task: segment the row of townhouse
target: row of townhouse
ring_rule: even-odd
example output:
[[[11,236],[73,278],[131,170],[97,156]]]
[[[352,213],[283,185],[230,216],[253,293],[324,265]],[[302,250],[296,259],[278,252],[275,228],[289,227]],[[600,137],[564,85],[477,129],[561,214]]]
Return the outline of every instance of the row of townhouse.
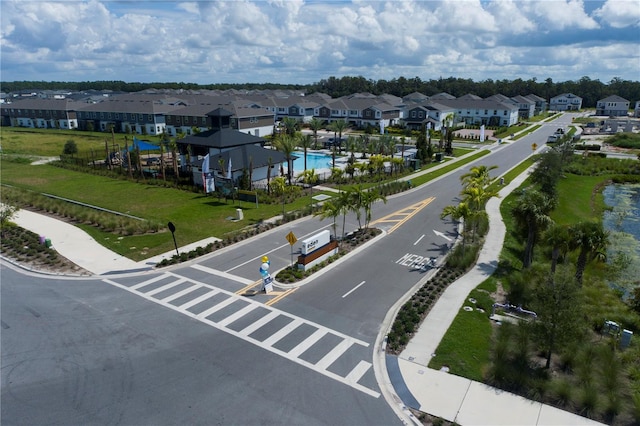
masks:
[[[153,135],[167,134],[174,136],[181,134],[188,135],[213,128],[209,112],[221,107],[232,113],[230,127],[242,132],[261,137],[272,134],[278,120],[289,117],[305,123],[316,117],[326,123],[342,119],[352,126],[362,128],[369,126],[380,128],[392,125],[403,125],[412,129],[426,127],[437,130],[447,125],[470,125],[509,126],[547,110],[547,101],[535,95],[509,97],[498,94],[484,99],[471,94],[457,98],[444,92],[430,97],[416,92],[402,98],[387,94],[358,93],[334,99],[325,94],[317,93],[307,95],[292,91],[227,91],[147,91],[125,94],[112,94],[102,97],[92,94],[88,100],[80,100],[32,97],[1,104],[1,125],[9,126],[107,131],[112,128],[117,132]],[[551,99],[549,110],[580,110],[582,100],[573,94],[562,94]],[[605,115],[625,115],[630,103],[618,97],[609,97],[600,101]]]

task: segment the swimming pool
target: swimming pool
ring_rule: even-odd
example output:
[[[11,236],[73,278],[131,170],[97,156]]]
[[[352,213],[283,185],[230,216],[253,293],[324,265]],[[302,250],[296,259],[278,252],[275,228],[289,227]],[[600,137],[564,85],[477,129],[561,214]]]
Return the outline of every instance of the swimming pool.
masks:
[[[315,169],[316,171],[319,169],[330,169],[332,166],[332,156],[325,154],[313,152],[307,152],[307,169]],[[293,154],[298,157],[294,162],[293,166],[295,175],[304,171],[304,152],[299,152],[297,151]]]

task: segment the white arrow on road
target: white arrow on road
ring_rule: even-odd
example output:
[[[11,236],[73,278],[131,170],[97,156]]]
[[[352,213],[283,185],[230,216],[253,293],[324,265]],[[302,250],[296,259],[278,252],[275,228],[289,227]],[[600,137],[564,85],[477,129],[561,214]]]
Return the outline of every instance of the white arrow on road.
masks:
[[[444,233],[434,230],[433,231],[436,235],[441,237],[447,240],[447,241],[451,241],[453,240],[444,234]]]

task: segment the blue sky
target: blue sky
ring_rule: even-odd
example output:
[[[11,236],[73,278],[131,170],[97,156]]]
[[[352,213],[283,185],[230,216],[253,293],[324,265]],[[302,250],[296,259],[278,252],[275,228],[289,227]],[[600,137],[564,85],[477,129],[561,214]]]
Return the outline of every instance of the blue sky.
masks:
[[[476,80],[529,79],[561,81],[576,80],[584,76],[607,83],[615,77],[640,81],[640,0],[458,0],[322,1],[318,0],[204,1],[65,1],[1,0],[0,5],[0,80],[5,81],[23,80],[58,81],[121,80],[129,82],[252,83],[288,83],[309,84],[333,76],[360,76],[375,80],[417,76],[424,80],[454,77]]]

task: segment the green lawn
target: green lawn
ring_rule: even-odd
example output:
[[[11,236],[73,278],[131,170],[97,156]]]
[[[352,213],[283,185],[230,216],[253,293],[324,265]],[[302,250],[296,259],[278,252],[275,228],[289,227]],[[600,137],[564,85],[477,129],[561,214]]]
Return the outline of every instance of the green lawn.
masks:
[[[492,330],[488,316],[492,312],[484,307],[492,304],[489,294],[496,289],[496,281],[500,279],[505,291],[509,291],[509,278],[493,275],[470,293],[468,297],[477,299],[477,305],[485,308],[485,313],[460,311],[441,342],[429,367],[437,369],[444,365],[450,368],[451,373],[482,382],[484,373],[489,363]],[[572,224],[582,221],[600,219],[605,208],[602,195],[599,191],[593,192],[610,176],[582,176],[566,174],[557,187],[559,194],[559,205],[552,213],[552,220],[562,224]],[[637,320],[614,292],[604,284],[604,275],[606,271],[602,263],[590,263],[587,269],[586,275],[593,278],[594,283],[602,282],[585,289],[585,296],[590,302],[586,304],[585,317],[592,318],[614,318],[626,324],[634,324]],[[513,204],[517,199],[517,194],[513,192],[501,202],[501,214],[508,230],[499,260],[517,269],[521,268],[522,243],[511,230],[515,229],[514,218],[509,214]],[[511,180],[533,163],[534,159],[530,158],[505,175],[505,181]],[[544,254],[540,248],[536,254],[536,258],[542,258]],[[568,262],[575,263],[575,253],[569,257]],[[527,187],[530,181],[526,180],[521,187]],[[498,184],[494,182],[492,189],[497,189]]]
[[[599,192],[594,194],[592,190],[611,177],[607,175],[593,176],[566,174],[558,183],[557,188],[559,194],[563,194],[559,199],[558,205],[551,215],[552,220],[560,224],[573,224],[581,221],[601,218],[605,208],[602,195]]]
[[[68,130],[36,129],[26,128],[16,128],[0,127],[0,144],[3,154],[30,156],[58,156],[62,153],[62,149],[68,140],[72,140],[76,143],[79,153],[87,153],[93,150],[101,157],[105,157],[105,139],[110,146],[114,143],[124,146],[124,134],[116,134],[114,141],[110,133],[91,132]],[[144,136],[139,138],[157,141],[158,137]],[[133,140],[132,135],[128,135],[129,141]]]
[[[234,203],[203,194],[93,175],[64,169],[50,165],[35,166],[6,161],[2,161],[2,183],[39,192],[52,194],[123,213],[164,223],[173,222],[177,229],[175,234],[179,244],[183,245],[213,236],[222,238],[229,233],[272,217],[282,214],[282,204],[260,204],[257,208],[255,203],[238,201]],[[168,251],[173,248],[173,241],[169,233],[163,233],[118,237],[91,227],[83,227],[99,242],[118,253],[135,260],[141,260],[150,256]],[[297,210],[310,203],[310,199],[305,197],[285,206],[286,211]],[[237,208],[243,208],[244,219],[241,223],[227,219],[235,217]],[[318,190],[314,195],[322,193]]]

